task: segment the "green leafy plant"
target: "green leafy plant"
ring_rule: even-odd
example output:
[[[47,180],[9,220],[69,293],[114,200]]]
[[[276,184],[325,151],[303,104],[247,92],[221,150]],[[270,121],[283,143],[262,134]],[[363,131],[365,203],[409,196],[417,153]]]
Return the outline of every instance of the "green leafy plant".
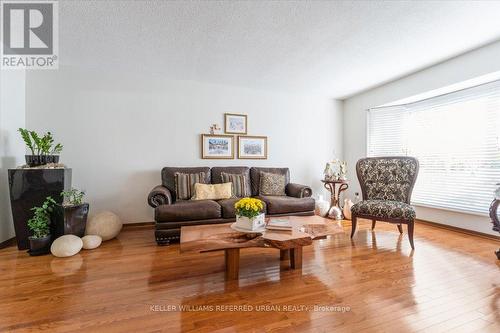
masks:
[[[34,131],[30,131],[30,134],[33,140],[35,149],[36,151],[36,155],[40,155],[41,149],[41,139],[38,134]]]
[[[71,189],[66,191],[61,192],[61,196],[63,197],[64,201],[65,204],[74,205],[81,205],[83,202],[83,197],[85,196],[85,192],[74,188]]]
[[[30,149],[32,155],[35,155],[34,146],[34,144],[31,138],[30,133],[27,129],[19,128],[18,130],[20,133],[28,149]]]
[[[40,138],[40,149],[42,154],[47,155],[52,151],[52,145],[54,141],[54,140],[51,133],[49,132],[47,132],[47,133],[43,135],[44,136]]]
[[[62,152],[63,146],[63,145],[59,143],[55,145],[51,152],[51,154],[60,154]]]
[[[27,147],[31,152],[32,155],[39,155],[60,154],[63,149],[63,145],[59,143],[54,145],[54,140],[51,132],[47,132],[41,136],[36,132],[27,130],[27,129],[20,128],[18,129]]]
[[[32,233],[32,238],[42,238],[48,236],[50,233],[49,225],[50,227],[50,214],[53,210],[53,206],[57,203],[49,195],[44,202],[41,207],[34,207],[31,209],[34,213],[32,218],[28,220],[28,226]]]

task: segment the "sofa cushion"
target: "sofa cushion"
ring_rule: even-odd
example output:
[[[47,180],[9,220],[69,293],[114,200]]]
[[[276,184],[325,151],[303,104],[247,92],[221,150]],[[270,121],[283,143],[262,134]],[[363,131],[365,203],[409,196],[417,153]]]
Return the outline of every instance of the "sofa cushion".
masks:
[[[182,173],[178,172],[174,174],[175,185],[175,189],[177,200],[190,200],[195,194],[195,184],[206,184],[205,180],[206,177],[204,172],[192,173]]]
[[[361,215],[367,215],[375,217],[386,218],[390,218],[408,220],[412,220],[416,217],[415,210],[410,205],[405,203],[396,201],[380,200],[364,200],[359,202],[352,206],[351,210],[352,214]]]
[[[228,182],[229,183],[215,184],[205,184],[197,183],[194,185],[195,193],[191,200],[213,200],[228,199],[232,197],[232,190],[233,188],[232,183]]]
[[[217,202],[210,200],[202,200],[198,201],[179,201],[170,205],[161,205],[155,209],[155,220],[158,222],[168,222],[183,221],[207,219],[221,218],[221,207]]]
[[[250,169],[249,167],[239,166],[230,166],[226,167],[214,167],[211,169],[212,179],[212,183],[214,184],[219,183],[223,183],[222,177],[222,173],[233,174],[242,174],[248,178],[249,181],[250,179]]]
[[[286,187],[286,179],[285,175],[281,174],[277,174],[264,172],[260,172],[260,176],[259,195],[268,196],[284,196],[286,195],[285,191]]]
[[[272,215],[277,214],[283,214],[303,212],[314,211],[315,207],[315,200],[309,197],[303,198],[298,198],[286,196],[258,196],[257,198],[261,199],[266,205],[267,209],[267,213]]]
[[[232,193],[233,197],[238,198],[242,198],[251,196],[251,192],[249,182],[249,178],[243,174],[230,174],[223,172],[221,174],[224,183],[228,182],[231,183],[232,189]]]
[[[162,185],[166,187],[170,191],[172,196],[172,200],[174,201],[176,200],[175,185],[175,173],[179,172],[180,173],[194,173],[205,172],[205,181],[202,183],[211,183],[211,173],[209,167],[164,167],[161,172],[162,180]]]
[[[236,215],[235,212],[236,211],[234,206],[236,202],[240,200],[242,198],[233,198],[229,199],[219,200],[218,202],[222,209],[222,217],[227,219],[231,218],[235,218]],[[264,201],[263,203],[264,207],[263,211],[265,214],[266,210],[266,205]]]
[[[252,167],[250,170],[251,183],[252,195],[255,196],[259,195],[260,177],[260,173],[263,172],[286,175],[285,176],[285,187],[290,181],[290,173],[288,168],[268,168]]]

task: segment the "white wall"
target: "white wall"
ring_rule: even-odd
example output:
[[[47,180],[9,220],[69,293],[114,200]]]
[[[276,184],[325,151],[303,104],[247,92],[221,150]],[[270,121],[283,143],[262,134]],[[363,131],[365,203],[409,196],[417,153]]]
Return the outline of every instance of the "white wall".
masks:
[[[14,237],[14,230],[10,205],[8,181],[8,169],[24,163],[25,146],[18,134],[17,129],[25,126],[25,74],[24,70],[17,70],[13,71],[3,70],[0,73],[0,243]]]
[[[291,181],[311,185],[316,192],[323,191],[320,182],[325,161],[331,159],[334,150],[342,157],[342,103],[330,99],[308,96],[299,96],[211,84],[185,81],[174,81],[128,72],[95,72],[62,66],[58,71],[33,71],[27,74],[27,127],[42,131],[50,130],[65,147],[60,161],[73,168],[73,185],[87,191],[92,212],[108,209],[115,212],[126,222],[153,221],[153,210],[146,203],[147,194],[153,186],[160,183],[160,169],[165,166],[204,166],[235,165],[291,167]],[[217,122],[222,128],[224,112],[248,114],[249,135],[268,135],[269,158],[265,160],[201,160],[200,155],[200,133],[207,133],[210,125]]]
[[[366,156],[366,109],[429,91],[491,73],[500,70],[500,42],[497,42],[416,73],[352,97],[344,101],[344,137],[343,146],[344,156],[350,166],[349,171],[349,179],[357,179],[355,173],[355,163],[360,158]],[[422,219],[486,233],[495,234],[491,229],[488,217],[457,213],[422,207],[417,207],[417,217]],[[358,182],[354,180],[349,193],[352,197],[354,192],[360,191]]]

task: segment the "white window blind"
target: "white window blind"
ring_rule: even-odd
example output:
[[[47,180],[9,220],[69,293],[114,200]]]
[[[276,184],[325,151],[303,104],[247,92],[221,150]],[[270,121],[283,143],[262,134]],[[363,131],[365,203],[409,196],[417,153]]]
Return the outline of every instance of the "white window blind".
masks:
[[[405,155],[417,157],[421,166],[412,197],[412,204],[456,211],[487,215],[496,185],[500,180],[500,81],[493,82],[408,104],[376,108],[368,110],[368,156],[388,156]]]

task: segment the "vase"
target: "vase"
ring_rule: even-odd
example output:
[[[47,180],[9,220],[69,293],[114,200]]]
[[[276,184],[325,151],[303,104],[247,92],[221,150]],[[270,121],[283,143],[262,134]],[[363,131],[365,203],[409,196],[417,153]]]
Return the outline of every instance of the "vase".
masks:
[[[49,195],[58,203],[62,203],[63,198],[59,195],[63,190],[67,190],[71,188],[71,169],[61,169],[9,169],[8,172],[11,207],[17,244],[19,250],[28,249],[29,245],[28,237],[31,235],[26,222],[34,215],[30,208],[41,206]]]
[[[52,238],[50,234],[43,237],[37,238],[29,236],[29,249],[28,253],[33,256],[48,254],[49,252],[50,247]]]
[[[25,155],[25,160],[27,165],[31,167],[34,167],[44,165],[50,163],[58,163],[59,161],[59,155]]]
[[[344,218],[348,220],[351,220],[351,209],[354,204],[351,200],[346,198],[345,200],[344,198],[344,203],[343,210]]]
[[[315,214],[321,216],[325,217],[328,214],[329,204],[328,202],[324,200],[322,195],[319,195],[317,200],[315,202]]]
[[[254,217],[250,218],[249,218],[245,216],[236,215],[236,227],[250,231],[252,231],[259,230],[265,227],[265,215],[266,214],[262,213]]]
[[[72,234],[79,237],[83,237],[85,233],[86,224],[89,210],[89,203],[84,203],[79,205],[67,205],[57,204],[54,208],[52,215],[53,225],[53,233],[56,238],[68,234]]]

